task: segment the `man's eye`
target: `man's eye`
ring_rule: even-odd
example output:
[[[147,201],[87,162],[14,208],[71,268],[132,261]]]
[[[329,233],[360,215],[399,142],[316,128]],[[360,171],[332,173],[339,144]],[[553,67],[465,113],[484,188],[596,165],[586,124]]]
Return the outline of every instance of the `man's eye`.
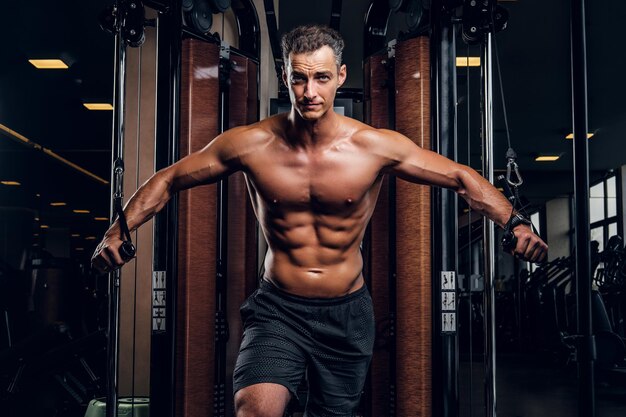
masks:
[[[295,84],[304,82],[304,78],[300,77],[294,77],[296,76],[292,77],[291,82]]]
[[[323,75],[318,78],[322,81],[329,81],[330,79],[330,77],[326,75]]]

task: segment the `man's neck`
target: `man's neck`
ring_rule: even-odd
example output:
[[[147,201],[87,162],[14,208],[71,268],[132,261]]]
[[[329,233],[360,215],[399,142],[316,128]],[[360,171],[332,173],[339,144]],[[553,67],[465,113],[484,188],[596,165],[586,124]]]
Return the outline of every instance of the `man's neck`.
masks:
[[[331,108],[320,118],[313,121],[305,120],[292,108],[289,118],[291,134],[289,136],[296,146],[300,146],[306,148],[313,148],[326,145],[332,142],[338,136],[339,117]]]

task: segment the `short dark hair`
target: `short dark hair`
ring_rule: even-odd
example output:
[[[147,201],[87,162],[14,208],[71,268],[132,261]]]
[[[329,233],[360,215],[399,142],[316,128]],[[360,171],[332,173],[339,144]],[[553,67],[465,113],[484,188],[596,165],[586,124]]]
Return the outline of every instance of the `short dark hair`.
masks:
[[[283,58],[283,62],[286,63],[290,53],[308,53],[316,51],[326,45],[330,47],[333,51],[337,65],[340,66],[342,62],[342,54],[344,46],[344,41],[340,34],[335,30],[327,26],[310,24],[296,27],[282,36],[281,45]]]

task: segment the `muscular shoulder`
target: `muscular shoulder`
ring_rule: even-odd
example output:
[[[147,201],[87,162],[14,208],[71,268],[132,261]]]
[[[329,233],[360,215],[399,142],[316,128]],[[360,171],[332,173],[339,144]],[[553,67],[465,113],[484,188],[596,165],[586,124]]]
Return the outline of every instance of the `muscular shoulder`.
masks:
[[[407,137],[397,132],[386,129],[378,129],[362,123],[358,122],[358,126],[353,135],[352,139],[355,145],[363,148],[369,153],[380,157],[385,165],[388,165],[399,162],[402,158],[407,146],[415,145]]]
[[[279,135],[279,126],[280,120],[275,116],[250,125],[232,128],[223,134],[224,139],[228,141],[232,150],[244,165],[247,158],[266,147],[270,143]]]

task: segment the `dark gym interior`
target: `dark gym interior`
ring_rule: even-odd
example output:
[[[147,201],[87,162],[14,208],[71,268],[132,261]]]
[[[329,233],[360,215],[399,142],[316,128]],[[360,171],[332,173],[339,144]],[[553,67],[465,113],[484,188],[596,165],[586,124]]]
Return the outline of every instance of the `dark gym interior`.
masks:
[[[364,275],[373,298],[377,324],[374,356],[357,415],[365,417],[452,416],[626,416],[626,251],[623,241],[626,197],[626,153],[622,149],[626,110],[620,78],[626,58],[619,50],[626,3],[584,1],[584,24],[578,25],[580,0],[318,0],[306,2],[282,0],[74,0],[57,2],[4,2],[0,7],[0,30],[4,63],[0,72],[0,417],[105,416],[104,405],[119,399],[119,415],[179,417],[232,416],[232,369],[241,335],[240,305],[257,286],[266,246],[258,228],[242,176],[186,192],[132,236],[138,257],[117,274],[99,275],[91,267],[91,255],[115,216],[115,195],[126,201],[154,172],[201,148],[226,129],[258,121],[291,108],[286,90],[279,82],[279,36],[300,24],[316,23],[334,26],[344,38],[348,76],[335,101],[335,110],[376,127],[397,130],[424,146],[486,174],[486,136],[491,138],[494,185],[505,194],[509,147],[514,149],[520,182],[517,201],[551,249],[546,263],[538,265],[517,260],[500,249],[501,229],[495,228],[496,245],[486,243],[487,223],[461,199],[427,187],[412,187],[388,177],[363,243]],[[307,381],[303,381],[303,395],[289,404],[288,416],[303,415]],[[38,69],[31,60],[62,60],[64,69]],[[587,140],[571,137],[583,114]],[[585,42],[585,66],[575,59],[582,35]],[[116,22],[116,11],[127,13],[125,23]],[[451,308],[440,304],[452,296]],[[588,236],[578,230],[589,225]]]

